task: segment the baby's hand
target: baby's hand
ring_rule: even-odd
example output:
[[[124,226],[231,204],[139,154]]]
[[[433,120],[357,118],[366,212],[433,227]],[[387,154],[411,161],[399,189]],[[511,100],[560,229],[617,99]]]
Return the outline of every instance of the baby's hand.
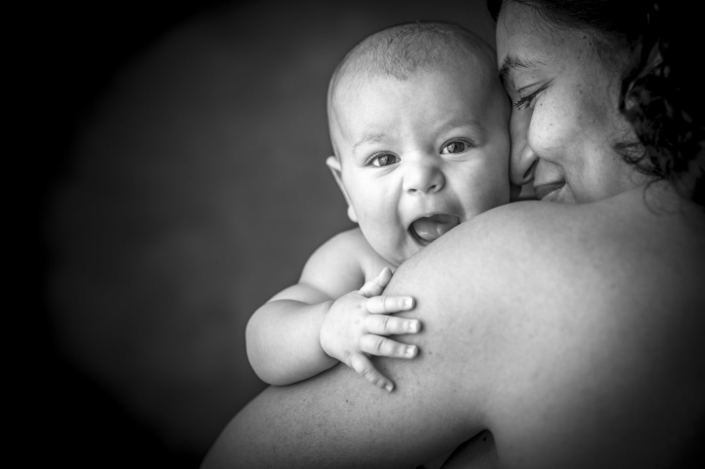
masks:
[[[323,350],[330,356],[346,364],[374,384],[389,391],[393,390],[393,383],[376,370],[366,354],[400,358],[414,358],[418,351],[416,346],[403,344],[382,336],[393,334],[405,334],[416,333],[421,329],[419,320],[395,317],[388,314],[411,310],[414,306],[413,298],[405,296],[380,296],[393,276],[390,268],[385,268],[378,276],[365,284],[361,289],[342,296],[331,305],[321,328],[320,341]]]

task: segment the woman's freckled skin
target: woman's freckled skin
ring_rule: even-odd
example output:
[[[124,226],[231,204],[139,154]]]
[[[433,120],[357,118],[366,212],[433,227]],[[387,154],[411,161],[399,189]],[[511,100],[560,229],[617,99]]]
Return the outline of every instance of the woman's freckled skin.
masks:
[[[545,183],[562,178],[566,182],[561,201],[565,203],[590,202],[612,194],[627,186],[635,171],[613,155],[613,144],[624,139],[629,130],[628,123],[618,112],[619,70],[604,65],[593,51],[595,40],[588,34],[582,33],[572,36],[570,30],[560,33],[560,48],[556,43],[557,37],[526,34],[526,25],[517,23],[517,15],[502,20],[506,28],[498,30],[498,57],[505,57],[510,50],[519,55],[526,54],[538,57],[542,65],[538,68],[539,76],[551,77],[551,85],[541,92],[531,113],[515,110],[516,126],[525,127],[527,138],[522,141],[522,147],[515,147],[513,161],[514,167],[523,166],[515,172],[525,174],[534,157],[538,158],[533,174],[533,185]],[[514,76],[523,86],[533,79],[518,69]],[[529,8],[516,4],[513,9]],[[621,61],[629,59],[626,51]]]

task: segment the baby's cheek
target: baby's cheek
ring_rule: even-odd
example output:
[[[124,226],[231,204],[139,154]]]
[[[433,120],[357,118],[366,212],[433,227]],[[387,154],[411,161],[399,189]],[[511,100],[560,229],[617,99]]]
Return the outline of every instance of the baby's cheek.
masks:
[[[481,179],[475,187],[476,199],[475,205],[477,214],[481,213],[504,204],[509,203],[509,198],[510,194],[508,166],[506,164],[499,168],[495,165],[491,166],[492,171],[487,171],[484,178]]]
[[[362,231],[368,241],[376,251],[383,249],[387,251],[389,247],[394,245],[394,241],[397,236],[395,227],[390,225],[390,220],[391,216],[387,215],[386,217],[381,214],[375,214],[365,213],[366,216],[361,218],[360,225]]]
[[[466,220],[490,209],[509,202],[509,177],[508,158],[504,155],[492,153],[485,153],[481,158],[477,158],[472,166],[467,169],[464,174],[460,175],[455,182],[455,192],[463,207]]]

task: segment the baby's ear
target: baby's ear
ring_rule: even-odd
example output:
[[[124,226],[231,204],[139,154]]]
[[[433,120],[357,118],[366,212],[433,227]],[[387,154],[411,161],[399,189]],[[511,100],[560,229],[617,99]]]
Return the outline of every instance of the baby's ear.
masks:
[[[340,160],[334,156],[329,156],[326,160],[326,164],[331,171],[332,174],[345,199],[348,208],[347,212],[349,217],[352,222],[356,223],[358,222],[356,214],[352,205],[349,198],[342,180],[342,170]]]

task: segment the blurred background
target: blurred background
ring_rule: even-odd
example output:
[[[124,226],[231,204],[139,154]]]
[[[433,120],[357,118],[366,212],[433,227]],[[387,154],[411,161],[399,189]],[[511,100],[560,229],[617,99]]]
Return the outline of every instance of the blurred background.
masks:
[[[32,338],[31,391],[26,394],[36,418],[26,418],[33,447],[29,460],[44,457],[76,467],[197,467],[212,442],[232,416],[265,387],[250,369],[245,353],[244,328],[254,310],[280,289],[295,282],[310,252],[333,234],[350,227],[343,200],[323,161],[331,153],[325,111],[327,81],[336,64],[355,43],[376,30],[404,21],[436,19],[461,23],[494,44],[493,25],[482,0],[327,2],[235,2],[204,0],[196,2],[107,1],[88,7],[57,5],[44,8],[30,28],[42,42],[28,57],[34,63],[35,103],[27,105],[38,125],[30,142],[37,207],[36,283],[42,292],[29,298],[39,324]]]

